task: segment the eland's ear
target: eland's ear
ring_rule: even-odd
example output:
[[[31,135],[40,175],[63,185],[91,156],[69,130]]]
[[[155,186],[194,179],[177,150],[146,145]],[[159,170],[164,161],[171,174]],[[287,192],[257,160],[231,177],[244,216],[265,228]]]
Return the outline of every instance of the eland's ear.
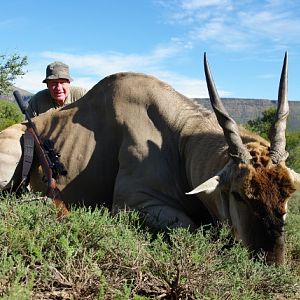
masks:
[[[187,194],[196,194],[202,192],[206,192],[204,193],[209,194],[213,192],[218,188],[229,182],[230,175],[229,177],[229,175],[233,165],[236,163],[232,160],[230,160],[217,174],[204,182],[191,191],[186,193]]]
[[[299,190],[300,188],[300,174],[289,168],[288,169],[290,174],[293,180],[293,182],[297,190]]]
[[[203,183],[201,184],[191,191],[186,193],[187,194],[196,194],[202,192],[206,192],[204,193],[209,194],[215,191],[218,186],[219,186],[220,182],[220,176],[218,175],[215,176],[209,179]]]

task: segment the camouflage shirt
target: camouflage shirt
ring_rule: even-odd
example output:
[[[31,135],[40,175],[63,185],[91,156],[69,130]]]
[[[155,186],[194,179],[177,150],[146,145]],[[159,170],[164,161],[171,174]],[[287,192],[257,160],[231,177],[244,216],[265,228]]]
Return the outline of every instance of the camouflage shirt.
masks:
[[[29,102],[27,110],[29,114],[30,117],[33,117],[45,112],[51,110],[61,107],[57,105],[53,98],[52,98],[48,89],[43,89],[45,90],[40,91],[31,97],[30,101]],[[71,86],[70,87],[70,92],[64,104],[64,106],[73,102],[74,102],[83,96],[84,96],[87,91],[84,89],[79,87]]]

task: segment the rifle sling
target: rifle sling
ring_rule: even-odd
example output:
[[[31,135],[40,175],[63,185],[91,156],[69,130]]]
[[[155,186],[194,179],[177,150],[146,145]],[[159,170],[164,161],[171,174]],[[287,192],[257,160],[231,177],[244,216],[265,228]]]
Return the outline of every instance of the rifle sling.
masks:
[[[28,181],[29,179],[28,175],[30,171],[32,165],[34,153],[34,140],[32,135],[30,132],[26,131],[23,135],[23,157],[22,170],[21,181],[21,185],[26,186],[28,185]]]

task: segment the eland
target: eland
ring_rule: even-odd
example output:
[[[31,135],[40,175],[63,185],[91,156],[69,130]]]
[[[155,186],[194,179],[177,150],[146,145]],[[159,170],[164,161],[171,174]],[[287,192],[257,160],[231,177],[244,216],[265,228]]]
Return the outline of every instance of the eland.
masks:
[[[287,88],[287,54],[285,57],[281,75],[276,118],[270,131],[270,142],[257,135],[238,126],[225,109],[217,92],[205,54],[204,59],[205,74],[211,102],[214,112],[208,110],[176,91],[167,84],[151,76],[131,72],[114,74],[103,79],[78,101],[58,110],[48,112],[32,119],[41,138],[52,139],[68,174],[58,178],[57,183],[65,205],[107,206],[114,213],[124,208],[138,211],[148,227],[157,230],[178,227],[185,227],[194,230],[204,223],[228,223],[232,229],[233,237],[242,243],[253,253],[264,251],[268,262],[282,265],[284,258],[284,221],[286,216],[288,199],[299,186],[299,175],[285,165],[287,156],[285,134],[288,111]],[[28,125],[25,121],[10,127],[0,132],[0,190],[13,190],[19,181],[22,150],[20,140]],[[41,168],[35,157],[30,175],[31,190],[45,193],[46,189]]]

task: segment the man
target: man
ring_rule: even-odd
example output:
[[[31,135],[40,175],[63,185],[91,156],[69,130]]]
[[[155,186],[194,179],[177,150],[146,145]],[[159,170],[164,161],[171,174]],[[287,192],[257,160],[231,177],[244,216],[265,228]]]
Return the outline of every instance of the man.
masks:
[[[78,87],[71,86],[70,83],[73,79],[70,77],[69,70],[69,66],[61,62],[56,61],[48,65],[46,69],[46,77],[42,82],[47,84],[47,89],[40,91],[30,98],[27,110],[30,116],[33,117],[50,110],[65,106],[70,103],[74,102],[80,98],[85,95],[86,91],[85,89]]]

